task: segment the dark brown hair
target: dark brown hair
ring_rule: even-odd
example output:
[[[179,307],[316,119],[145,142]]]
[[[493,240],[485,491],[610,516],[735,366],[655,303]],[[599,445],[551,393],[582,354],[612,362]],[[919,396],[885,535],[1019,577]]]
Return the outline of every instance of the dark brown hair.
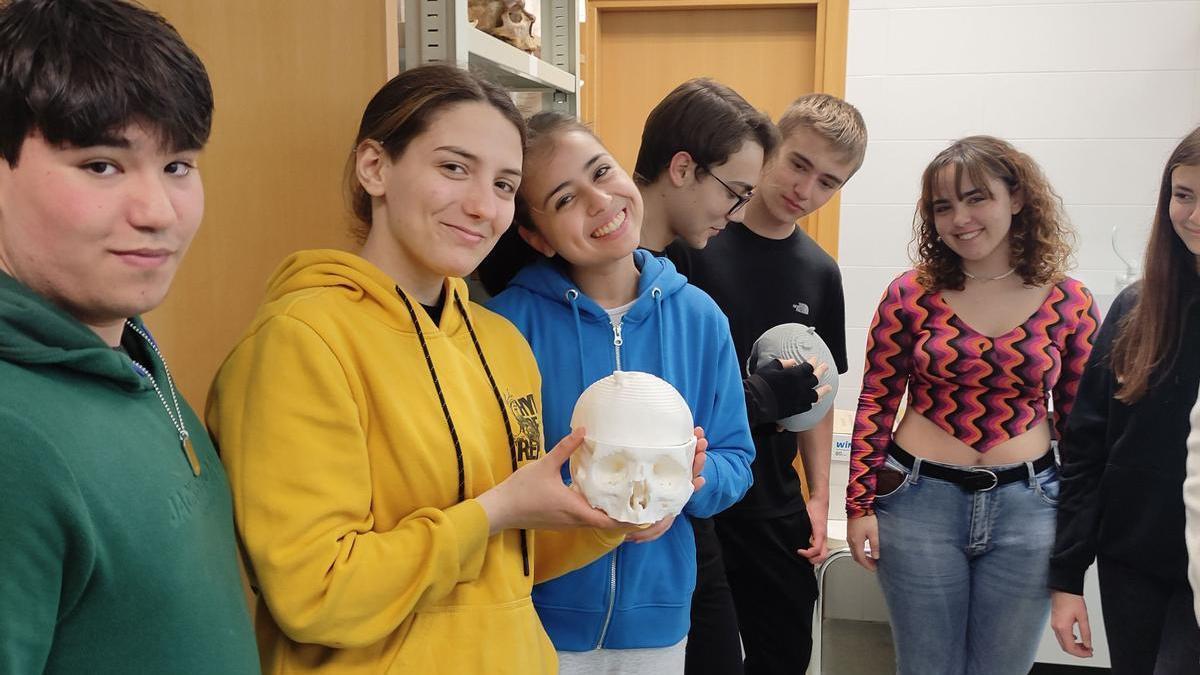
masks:
[[[208,75],[200,60],[164,18],[133,3],[116,0],[13,0],[0,3],[0,159],[16,166],[25,138],[37,131],[49,144],[85,147],[114,142],[121,129],[133,123],[143,124],[170,151],[201,150],[210,134],[213,110],[213,95]]]
[[[521,269],[543,257],[520,236],[518,228],[536,231],[523,184],[518,191],[515,201],[514,224],[499,239],[496,245],[480,265],[477,271],[478,277],[485,290],[493,296],[502,291]],[[581,132],[598,139],[592,129],[572,116],[552,111],[536,113],[527,121],[528,135],[523,165],[528,176],[531,163],[539,161],[553,150],[557,138],[568,132]]]
[[[1112,366],[1119,385],[1115,398],[1127,404],[1135,403],[1145,395],[1153,377],[1161,375],[1182,346],[1185,289],[1195,284],[1197,273],[1197,257],[1191,253],[1175,231],[1169,213],[1173,172],[1179,166],[1200,166],[1200,127],[1185,137],[1170,155],[1163,172],[1154,219],[1144,258],[1143,272],[1136,302],[1120,323],[1111,354]]]
[[[1022,209],[1013,216],[1009,236],[1009,243],[1017,274],[1030,286],[1040,286],[1062,280],[1070,263],[1074,240],[1074,235],[1063,210],[1062,202],[1034,160],[1005,141],[991,136],[971,136],[956,141],[936,156],[923,172],[921,194],[914,223],[915,262],[919,281],[928,290],[962,289],[965,281],[960,258],[940,238],[935,228],[933,208],[935,184],[943,169],[951,169],[960,200],[964,178],[989,198],[993,197],[987,187],[988,179],[993,178],[1002,182],[1012,196],[1020,192]]]
[[[763,147],[764,161],[769,159],[779,144],[779,134],[769,117],[757,110],[731,88],[708,78],[696,78],[679,85],[657,104],[646,119],[635,165],[634,180],[641,186],[652,184],[667,170],[674,155],[681,151],[688,152],[702,171],[723,164],[749,140]]]
[[[399,158],[413,139],[425,132],[439,113],[453,105],[470,102],[480,102],[490,104],[518,129],[523,145],[526,138],[526,129],[523,119],[509,96],[503,89],[466,71],[446,65],[427,65],[402,72],[384,85],[367,104],[345,172],[345,184],[351,208],[356,220],[353,226],[354,234],[361,241],[365,239],[372,225],[372,199],[359,182],[356,170],[357,152],[366,140],[378,142],[391,160]]]

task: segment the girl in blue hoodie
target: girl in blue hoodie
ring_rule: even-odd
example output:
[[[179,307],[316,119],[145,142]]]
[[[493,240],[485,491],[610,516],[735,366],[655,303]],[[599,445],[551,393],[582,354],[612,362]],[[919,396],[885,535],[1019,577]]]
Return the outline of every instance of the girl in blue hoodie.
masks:
[[[514,323],[529,342],[543,374],[544,433],[554,438],[566,435],[575,401],[587,386],[617,370],[651,372],[672,384],[684,397],[708,441],[707,458],[700,476],[705,480],[683,509],[688,516],[709,517],[737,502],[749,487],[754,449],[749,431],[740,373],[725,316],[705,293],[690,285],[669,261],[637,249],[644,206],[638,189],[591,131],[568,116],[543,112],[530,120],[530,136],[510,241],[485,262],[481,274],[495,286],[498,267],[511,266],[520,246],[541,258],[525,266],[488,306]],[[560,673],[683,672],[690,603],[696,572],[695,544],[688,518],[670,518],[635,534],[611,553],[588,566],[534,587],[532,599],[560,656]]]

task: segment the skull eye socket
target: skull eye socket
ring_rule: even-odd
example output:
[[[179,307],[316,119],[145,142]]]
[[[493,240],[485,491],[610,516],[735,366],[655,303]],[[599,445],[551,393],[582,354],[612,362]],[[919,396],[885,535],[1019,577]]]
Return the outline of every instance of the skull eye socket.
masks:
[[[663,459],[654,463],[652,468],[654,479],[660,483],[671,484],[677,481],[688,480],[687,470],[677,462],[665,459]]]
[[[622,455],[618,454],[612,454],[600,460],[595,468],[597,472],[608,474],[622,474],[626,472],[628,464],[628,459]]]

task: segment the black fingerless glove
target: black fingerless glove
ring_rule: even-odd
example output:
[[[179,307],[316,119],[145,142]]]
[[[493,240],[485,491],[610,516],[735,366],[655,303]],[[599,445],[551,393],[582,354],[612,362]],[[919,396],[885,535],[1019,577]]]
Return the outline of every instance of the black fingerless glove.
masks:
[[[752,427],[809,411],[818,399],[816,391],[819,382],[810,363],[804,362],[786,369],[778,359],[774,359],[743,380],[748,417]]]

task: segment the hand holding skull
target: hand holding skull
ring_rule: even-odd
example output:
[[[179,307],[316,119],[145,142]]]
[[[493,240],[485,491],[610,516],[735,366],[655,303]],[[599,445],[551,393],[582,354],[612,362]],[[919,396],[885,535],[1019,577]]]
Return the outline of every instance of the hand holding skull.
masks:
[[[795,432],[811,429],[823,419],[833,404],[838,385],[838,373],[827,366],[834,360],[831,351],[812,327],[793,323],[778,325],[765,332],[754,344],[746,366],[748,377],[744,382],[750,420],[755,424],[774,420],[784,430]]]
[[[561,475],[562,467],[582,444],[586,430],[578,427],[542,458],[524,465],[499,484],[475,498],[488,515],[490,532],[495,533],[505,529],[562,529],[576,527],[591,527],[605,529],[628,527],[588,504],[583,496],[563,483]]]

